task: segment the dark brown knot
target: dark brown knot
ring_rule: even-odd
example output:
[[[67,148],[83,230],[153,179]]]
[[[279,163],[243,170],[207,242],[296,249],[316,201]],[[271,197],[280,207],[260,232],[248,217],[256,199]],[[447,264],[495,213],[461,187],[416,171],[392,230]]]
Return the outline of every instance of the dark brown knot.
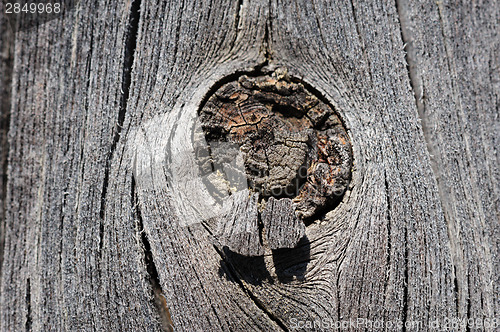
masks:
[[[233,200],[237,199],[239,203],[225,203],[223,226],[219,226],[219,233],[228,238],[239,237],[226,229],[236,227],[235,223],[243,224],[241,210],[236,216],[233,212],[240,209],[233,204],[240,204],[253,211],[246,213],[253,221],[247,221],[251,226],[240,228],[250,232],[259,231],[258,222],[262,226],[267,237],[267,244],[273,249],[295,246],[304,232],[304,221],[311,219],[333,208],[347,188],[351,177],[352,155],[351,143],[344,127],[335,111],[300,82],[289,77],[284,70],[277,70],[271,74],[258,76],[242,75],[238,79],[222,85],[207,101],[199,113],[202,129],[209,148],[203,152],[197,151],[201,174],[215,173],[219,175],[208,178],[207,186],[212,186],[215,194],[219,191],[228,191],[219,195]],[[232,249],[246,255],[253,254],[233,244]],[[241,159],[242,170],[234,165],[238,154]],[[262,248],[254,251],[253,255],[262,255]],[[233,195],[246,189],[250,190],[245,194]],[[288,230],[280,229],[280,224]]]

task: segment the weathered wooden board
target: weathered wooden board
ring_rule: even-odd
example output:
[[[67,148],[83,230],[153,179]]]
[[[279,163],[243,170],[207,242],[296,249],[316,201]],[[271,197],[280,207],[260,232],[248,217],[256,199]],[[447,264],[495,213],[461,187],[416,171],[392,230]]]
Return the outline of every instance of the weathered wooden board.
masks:
[[[2,30],[0,49],[14,45],[13,75],[0,77],[2,105],[7,97],[10,110],[9,159],[0,306],[1,330],[153,330],[206,331],[287,330],[317,322],[382,321],[397,324],[396,330],[420,331],[449,319],[491,319],[499,317],[500,233],[499,164],[499,6],[497,2],[353,1],[156,1],[141,0],[112,3],[104,1],[81,2],[59,18],[16,33],[14,41]],[[285,67],[289,74],[317,90],[340,114],[352,141],[354,166],[350,186],[339,206],[306,227],[305,236],[294,249],[266,250],[264,256],[246,257],[227,250],[216,236],[216,204],[197,177],[191,135],[198,129],[197,113],[210,91],[239,74],[265,68]],[[1,75],[8,68],[2,59]],[[468,330],[464,324],[455,330]]]
[[[500,4],[496,1],[463,2],[459,4],[440,2],[433,4],[422,2],[401,1],[400,7],[403,37],[407,46],[410,69],[418,109],[428,148],[447,227],[455,277],[458,315],[478,321],[485,317],[498,317],[500,312],[499,296],[500,292],[500,157],[499,152],[500,136]]]
[[[153,293],[148,277],[137,218],[133,215],[129,177],[127,189],[122,186],[121,194],[109,200],[109,164],[115,153],[124,114],[128,90],[126,82],[129,68],[126,60],[129,49],[126,41],[130,31],[130,20],[134,17],[132,3],[82,2],[73,10],[49,22],[27,29],[18,29],[15,40],[9,139],[10,144],[5,241],[1,296],[1,331],[35,330],[159,330],[159,316],[151,301]],[[110,203],[119,207],[115,214],[106,213],[105,208]]]
[[[265,209],[262,214],[262,220],[265,231],[265,235],[270,249],[292,248],[296,247],[299,241],[303,238],[305,231],[305,224],[296,216],[291,199],[285,198],[276,200],[272,196],[268,201]]]

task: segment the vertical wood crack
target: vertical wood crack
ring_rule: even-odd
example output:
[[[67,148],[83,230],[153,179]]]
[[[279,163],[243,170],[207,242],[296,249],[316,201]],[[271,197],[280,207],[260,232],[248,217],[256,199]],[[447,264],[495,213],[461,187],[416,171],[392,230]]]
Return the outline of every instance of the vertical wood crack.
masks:
[[[125,117],[129,95],[129,91],[131,82],[131,74],[134,60],[140,16],[141,0],[133,0],[130,10],[128,22],[128,29],[126,33],[125,40],[123,71],[122,74],[121,96],[117,122],[114,133],[112,144],[106,160],[105,173],[104,172],[103,188],[101,194],[100,219],[100,227],[99,234],[100,242],[99,253],[102,252],[104,232],[104,226],[103,222],[104,218],[107,192],[111,162],[119,140]]]
[[[450,260],[452,267],[453,279],[456,304],[456,313],[459,314],[459,308],[460,286],[458,282],[457,275],[458,266],[454,254],[460,250],[459,246],[454,239],[451,222],[447,215],[444,203],[446,200],[442,193],[442,188],[438,176],[440,172],[433,158],[436,154],[432,144],[433,140],[429,132],[425,119],[425,103],[423,102],[424,90],[424,86],[422,81],[419,76],[416,59],[415,50],[410,29],[410,23],[407,14],[409,10],[407,0],[396,0],[395,3],[400,25],[401,38],[404,45],[406,64],[409,79],[410,87],[413,93],[418,117],[421,127],[424,140],[426,144],[426,148],[430,159],[430,164],[435,182],[438,188],[438,193],[440,201],[443,206],[443,219],[445,220],[451,251]],[[438,13],[441,24],[441,29],[443,41],[446,39],[442,22],[442,16],[441,9],[438,3]],[[449,60],[447,55],[448,69],[451,71]]]
[[[413,42],[410,35],[408,19],[406,16],[407,6],[405,0],[395,0],[396,8],[400,25],[401,36],[404,46],[406,65],[410,83],[410,86],[413,93],[418,113],[421,119],[423,118],[424,106],[422,101],[423,93],[423,87],[422,83],[418,78],[418,74],[416,68],[416,62],[415,60]],[[425,137],[425,128],[423,128]],[[428,140],[427,136],[425,140]]]
[[[404,47],[406,66],[411,90],[413,94],[418,116],[419,122],[421,126],[428,154],[431,158],[431,167],[436,181],[438,172],[432,160],[433,153],[432,142],[425,120],[425,105],[423,102],[423,83],[419,78],[415,56],[415,53],[408,20],[407,15],[408,10],[406,0],[396,0],[395,3],[396,8],[400,25],[400,29],[401,37]]]
[[[32,329],[32,319],[31,300],[31,289],[30,280],[29,277],[26,281],[26,299],[25,297],[27,311],[26,312],[26,324],[25,322],[26,331],[31,331]]]
[[[385,184],[385,189],[387,208],[387,251],[386,256],[387,254],[386,263],[386,268],[390,268],[391,258],[391,251],[392,247],[391,240],[391,208],[389,190],[389,185],[387,180],[388,178],[386,172],[384,172]],[[387,291],[387,287],[389,283],[389,281],[388,276],[386,276],[385,288]]]
[[[268,5],[268,15],[267,20],[265,24],[265,29],[264,34],[263,43],[262,47],[265,59],[265,63],[261,66],[261,68],[266,65],[272,60],[271,43],[272,37],[271,39],[272,27],[272,0],[269,0]]]
[[[405,252],[404,256],[405,266],[404,277],[403,296],[403,300],[402,321],[402,325],[403,331],[406,331],[406,326],[408,315],[408,304],[409,298],[408,300],[409,289],[408,291],[409,286],[408,284],[409,280],[409,276],[408,269],[409,269],[408,262],[408,258],[409,254],[408,249],[408,230],[406,225],[405,230]]]
[[[148,280],[153,291],[154,303],[159,315],[162,328],[165,331],[173,331],[173,324],[162,288],[160,282],[158,271],[154,262],[151,246],[143,224],[142,215],[139,204],[136,188],[135,178],[132,176],[131,185],[131,201],[136,222],[137,239],[140,239],[144,253],[144,264],[145,262],[147,272],[149,276]]]
[[[241,15],[243,4],[243,0],[238,0],[236,6],[235,23],[234,27],[235,31],[235,35],[233,40],[231,42],[229,49],[232,50],[236,44],[236,42],[238,39],[239,32],[239,28],[241,17],[243,15]]]

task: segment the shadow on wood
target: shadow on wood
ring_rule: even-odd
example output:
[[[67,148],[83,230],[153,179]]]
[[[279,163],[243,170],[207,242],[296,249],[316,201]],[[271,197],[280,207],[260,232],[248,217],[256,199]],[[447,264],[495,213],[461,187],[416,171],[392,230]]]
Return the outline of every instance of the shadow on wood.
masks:
[[[272,271],[268,270],[268,264],[266,264],[265,256],[251,257],[246,256],[233,252],[226,247],[223,248],[225,258],[220,260],[219,274],[229,280],[235,282],[243,281],[255,286],[260,286],[263,282],[274,284],[277,280],[281,283],[290,283],[294,281],[300,281],[304,280],[308,264],[310,260],[310,243],[306,235],[299,242],[296,248],[272,250],[272,259],[274,267]]]

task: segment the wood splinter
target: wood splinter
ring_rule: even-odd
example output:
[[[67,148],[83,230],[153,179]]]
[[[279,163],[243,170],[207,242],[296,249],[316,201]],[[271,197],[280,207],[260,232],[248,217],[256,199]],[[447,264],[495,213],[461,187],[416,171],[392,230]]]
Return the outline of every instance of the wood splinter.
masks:
[[[299,241],[305,235],[305,225],[297,216],[291,199],[287,198],[276,199],[273,197],[269,197],[266,207],[262,213],[262,222],[263,222],[268,244],[271,249],[292,248],[296,247]]]
[[[232,251],[247,256],[260,256],[264,254],[264,249],[261,243],[259,231],[257,201],[258,203],[258,194],[256,193],[250,195],[249,190],[245,189],[225,198],[223,204],[221,213],[218,219],[218,224],[216,234],[221,244],[228,247]]]
[[[258,223],[258,209],[257,205],[258,197],[258,193],[250,194],[249,189],[245,189],[225,198],[223,202],[222,212],[218,218],[218,222],[216,234],[221,244],[228,247],[232,251],[245,256],[260,256],[264,254],[264,248],[261,242],[260,230]],[[273,250],[285,248],[295,248],[305,233],[305,225],[297,216],[291,199],[287,198],[277,199],[270,197],[261,215],[261,219],[263,223],[265,235],[269,248]]]

